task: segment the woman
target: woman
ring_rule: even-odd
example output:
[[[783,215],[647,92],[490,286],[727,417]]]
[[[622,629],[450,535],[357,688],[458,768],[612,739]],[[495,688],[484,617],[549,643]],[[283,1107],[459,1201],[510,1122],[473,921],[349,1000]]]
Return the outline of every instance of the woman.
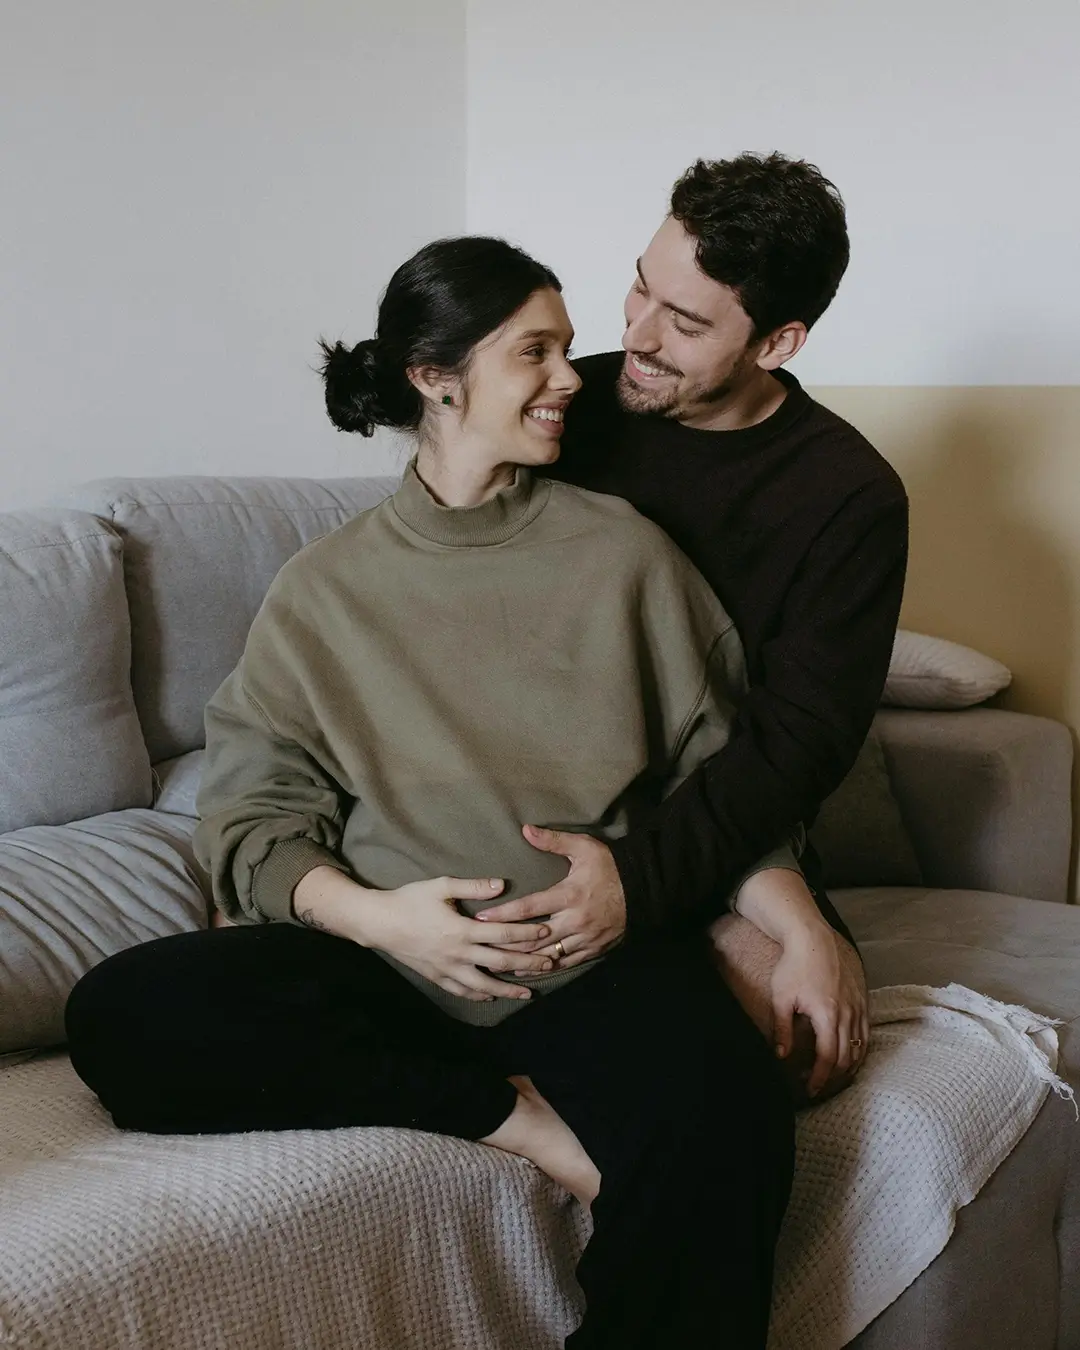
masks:
[[[527,842],[530,824],[612,838],[647,816],[694,766],[723,746],[744,676],[740,642],[714,594],[668,538],[625,503],[533,475],[557,457],[562,416],[580,383],[567,359],[571,333],[555,275],[502,240],[460,239],[431,244],[397,270],[384,294],[375,341],[324,349],[328,409],[337,426],[367,435],[379,424],[415,432],[418,452],[395,496],[305,549],[281,570],[255,620],[241,661],[207,706],[207,754],[195,848],[212,877],[216,903],[237,927],[159,940],[105,961],[74,990],[67,1014],[73,1064],[123,1128],[170,1132],[393,1124],[460,1136],[529,1157],[593,1209],[594,1232],[577,1271],[588,1307],[571,1349],[687,1346],[719,1326],[729,1347],[765,1345],[773,1250],[792,1170],[792,1106],[773,1054],[712,967],[702,937],[675,932],[645,945],[617,942],[590,961],[561,970],[573,934],[533,951],[550,933],[545,924],[487,924],[473,916],[497,900],[546,888],[566,872],[563,861]],[[790,882],[796,860],[784,846],[738,892]]]

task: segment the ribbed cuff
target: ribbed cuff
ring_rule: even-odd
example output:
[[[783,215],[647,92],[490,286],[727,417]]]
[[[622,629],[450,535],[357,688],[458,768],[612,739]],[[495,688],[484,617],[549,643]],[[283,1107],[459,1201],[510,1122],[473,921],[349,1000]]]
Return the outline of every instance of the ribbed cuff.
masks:
[[[629,843],[629,837],[606,841],[617,869],[622,886],[627,917],[626,937],[629,941],[641,933],[656,929],[662,926],[652,911],[648,873],[640,864]]]
[[[627,916],[626,942],[635,942],[651,934],[677,935],[703,925],[709,917],[701,907],[688,904],[686,891],[680,891],[676,902],[665,890],[656,855],[655,831],[642,830],[630,836],[607,842],[622,883]]]
[[[293,891],[303,876],[318,866],[329,865],[346,874],[349,869],[334,853],[305,836],[279,841],[255,871],[252,886],[252,901],[258,910],[272,920],[283,921],[297,921],[292,906]]]
[[[791,839],[765,855],[749,868],[732,888],[728,900],[728,909],[734,911],[738,894],[743,885],[753,876],[765,870],[774,869],[790,870],[802,876],[802,870],[799,864],[796,849],[801,854],[802,846],[797,832]]]

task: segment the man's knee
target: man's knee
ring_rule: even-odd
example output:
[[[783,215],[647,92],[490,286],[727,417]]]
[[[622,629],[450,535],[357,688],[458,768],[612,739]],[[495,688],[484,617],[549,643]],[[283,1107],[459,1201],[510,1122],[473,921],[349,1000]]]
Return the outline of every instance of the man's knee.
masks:
[[[782,947],[740,914],[727,913],[715,920],[709,930],[712,959],[731,991],[770,1046],[774,1043],[775,1023],[771,987],[773,973],[782,953]],[[803,1107],[811,1102],[805,1090],[816,1060],[816,1039],[811,1019],[797,1012],[793,1020],[793,1042],[791,1052],[781,1064],[796,1104]],[[841,961],[865,984],[865,974],[858,951],[838,931],[835,937]],[[846,1086],[849,1080],[832,1082],[830,1095]]]
[[[774,1020],[771,990],[772,975],[782,953],[781,946],[744,917],[734,913],[726,913],[713,922],[709,930],[713,960],[729,988],[767,1041],[773,1041]]]

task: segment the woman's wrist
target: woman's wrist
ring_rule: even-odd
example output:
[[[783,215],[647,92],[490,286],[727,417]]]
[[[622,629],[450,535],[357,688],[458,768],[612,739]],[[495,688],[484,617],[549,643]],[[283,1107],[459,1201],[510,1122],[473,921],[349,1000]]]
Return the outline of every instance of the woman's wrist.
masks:
[[[752,875],[742,885],[735,899],[735,909],[768,936],[785,948],[797,943],[817,941],[828,927],[801,873],[781,868],[767,868]]]
[[[320,865],[307,872],[294,887],[292,905],[296,919],[306,926],[346,938],[364,946],[376,946],[378,906],[372,903],[378,893],[361,886],[338,869],[327,865]]]

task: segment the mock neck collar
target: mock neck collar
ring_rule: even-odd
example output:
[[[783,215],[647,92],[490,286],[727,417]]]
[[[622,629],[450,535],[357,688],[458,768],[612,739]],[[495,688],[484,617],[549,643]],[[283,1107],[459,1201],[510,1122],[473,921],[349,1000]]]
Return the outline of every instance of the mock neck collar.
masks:
[[[417,474],[415,457],[407,466],[400,486],[391,499],[398,518],[428,541],[449,546],[487,546],[505,543],[540,514],[550,494],[551,484],[547,479],[536,480],[528,468],[517,465],[513,483],[485,502],[472,507],[447,507],[437,502]]]

